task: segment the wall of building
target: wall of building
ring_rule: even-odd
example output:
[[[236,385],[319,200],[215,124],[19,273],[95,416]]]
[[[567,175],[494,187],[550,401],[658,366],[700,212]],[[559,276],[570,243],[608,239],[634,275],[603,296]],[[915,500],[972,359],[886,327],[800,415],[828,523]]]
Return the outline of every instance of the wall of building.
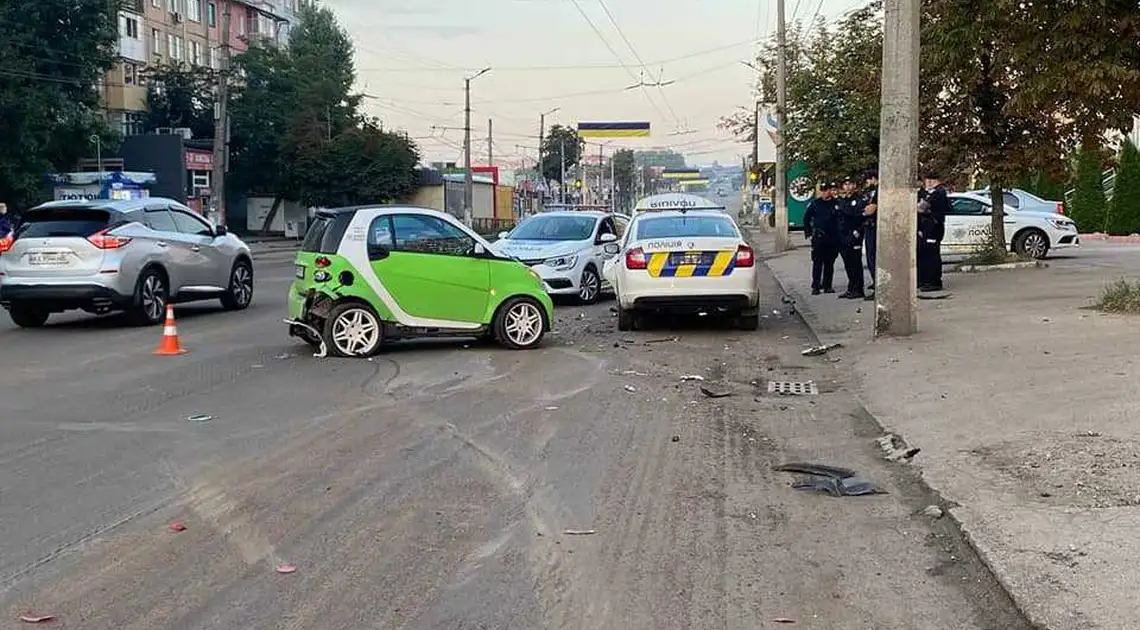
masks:
[[[445,212],[444,185],[432,185],[430,186],[422,186],[415,191],[406,201],[408,205],[433,209],[438,211]]]

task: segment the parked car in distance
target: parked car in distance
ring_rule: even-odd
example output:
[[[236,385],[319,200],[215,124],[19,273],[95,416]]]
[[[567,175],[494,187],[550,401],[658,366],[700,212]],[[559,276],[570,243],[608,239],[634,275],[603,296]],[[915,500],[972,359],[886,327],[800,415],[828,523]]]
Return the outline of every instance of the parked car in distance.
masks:
[[[1030,211],[1064,215],[1064,202],[1060,201],[1045,200],[1027,191],[1020,189],[1003,190],[1004,206],[1013,211]],[[975,194],[990,198],[990,187],[979,190],[969,192]]]
[[[237,310],[248,308],[253,294],[253,271],[251,251],[244,242],[177,201],[161,198],[132,200],[52,201],[28,210],[13,235],[0,240],[0,303],[19,327],[41,327],[51,314],[77,309],[98,315],[122,310],[137,325],[153,325],[164,321],[166,304],[218,298],[226,309]]]
[[[1039,260],[1045,258],[1051,250],[1079,247],[1078,227],[1070,218],[1055,212],[1017,211],[1006,207],[1004,224],[1005,238],[1010,250],[1020,255]],[[987,193],[950,193],[951,212],[947,215],[942,250],[945,255],[970,254],[989,237],[992,218],[991,200]]]
[[[619,250],[618,241],[623,237],[630,219],[622,215],[593,211],[557,211],[538,214],[525,219],[509,232],[502,232],[491,246],[497,254],[517,259],[541,276],[546,292],[552,295],[571,295],[584,304],[596,303],[602,293],[612,291],[612,287],[603,279],[601,271],[605,262],[616,255]]]

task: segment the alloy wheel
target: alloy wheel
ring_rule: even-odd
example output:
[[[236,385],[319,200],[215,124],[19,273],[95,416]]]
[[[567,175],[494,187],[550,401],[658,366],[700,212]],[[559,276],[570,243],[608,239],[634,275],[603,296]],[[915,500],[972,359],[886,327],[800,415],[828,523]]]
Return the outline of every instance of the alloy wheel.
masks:
[[[596,272],[588,268],[583,274],[580,285],[579,297],[581,301],[589,303],[595,299],[600,289],[600,280]]]
[[[251,301],[253,289],[252,274],[249,268],[243,264],[239,264],[234,268],[231,281],[233,298],[235,303],[240,306],[246,306]]]
[[[1035,259],[1038,259],[1044,256],[1048,246],[1044,236],[1038,233],[1034,232],[1027,235],[1024,241],[1024,247],[1026,254]]]
[[[363,308],[352,308],[342,312],[333,323],[332,330],[332,340],[338,351],[346,355],[359,355],[367,352],[377,346],[381,332],[380,323],[372,313]]]
[[[536,342],[543,332],[543,326],[542,315],[537,307],[532,302],[517,302],[506,314],[504,331],[511,342],[521,347],[528,346]]]
[[[151,273],[144,279],[141,291],[141,301],[144,313],[150,321],[157,321],[163,317],[165,309],[165,291],[162,280],[156,275]]]

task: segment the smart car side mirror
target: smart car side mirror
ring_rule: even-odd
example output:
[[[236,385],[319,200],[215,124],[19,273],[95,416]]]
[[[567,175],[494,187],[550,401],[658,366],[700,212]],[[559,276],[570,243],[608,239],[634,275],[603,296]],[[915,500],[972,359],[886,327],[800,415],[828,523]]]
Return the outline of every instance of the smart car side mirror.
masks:
[[[607,233],[599,236],[597,241],[602,244],[611,243],[617,242],[618,238],[615,234],[611,233]]]
[[[390,251],[386,248],[378,245],[372,245],[368,247],[368,257],[370,261],[377,261],[386,259],[390,255]]]
[[[502,231],[498,233],[497,238],[500,239],[504,239],[508,236],[509,232],[505,231]]]

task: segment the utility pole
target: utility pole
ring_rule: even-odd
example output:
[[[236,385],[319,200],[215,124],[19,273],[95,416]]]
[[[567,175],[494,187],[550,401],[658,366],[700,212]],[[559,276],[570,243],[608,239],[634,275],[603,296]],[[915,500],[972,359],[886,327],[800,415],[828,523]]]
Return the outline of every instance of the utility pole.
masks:
[[[615,161],[616,152],[611,156],[610,169],[610,206],[611,212],[617,212],[617,200],[616,169]]]
[[[464,150],[465,176],[463,218],[465,224],[469,227],[473,225],[473,197],[474,185],[472,168],[471,111],[471,82],[476,78],[490,71],[490,67],[483,70],[464,80],[465,101]]]
[[[493,166],[494,162],[493,147],[493,121],[489,117],[488,121],[487,152],[488,158],[488,166]]]
[[[913,186],[917,161],[919,102],[920,0],[885,0],[879,163],[880,185],[877,238],[875,336],[909,336],[918,331],[916,274],[917,219]]]
[[[217,80],[217,96],[212,165],[213,169],[211,181],[212,187],[212,196],[217,212],[215,221],[218,226],[227,226],[227,211],[225,195],[225,179],[228,168],[229,138],[230,131],[228,106],[231,57],[230,37],[232,16],[231,11],[232,3],[227,1],[224,5],[220,42],[222,51],[220,69]]]
[[[566,200],[566,168],[565,145],[565,141],[564,139],[560,141],[560,203],[565,204]]]
[[[596,203],[601,204],[603,186],[604,154],[604,145],[599,144],[597,182],[597,188],[595,194]]]
[[[788,228],[786,148],[785,143],[787,92],[786,78],[787,70],[786,13],[785,0],[777,0],[777,112],[775,183],[775,248],[777,253],[787,251],[790,247]]]

